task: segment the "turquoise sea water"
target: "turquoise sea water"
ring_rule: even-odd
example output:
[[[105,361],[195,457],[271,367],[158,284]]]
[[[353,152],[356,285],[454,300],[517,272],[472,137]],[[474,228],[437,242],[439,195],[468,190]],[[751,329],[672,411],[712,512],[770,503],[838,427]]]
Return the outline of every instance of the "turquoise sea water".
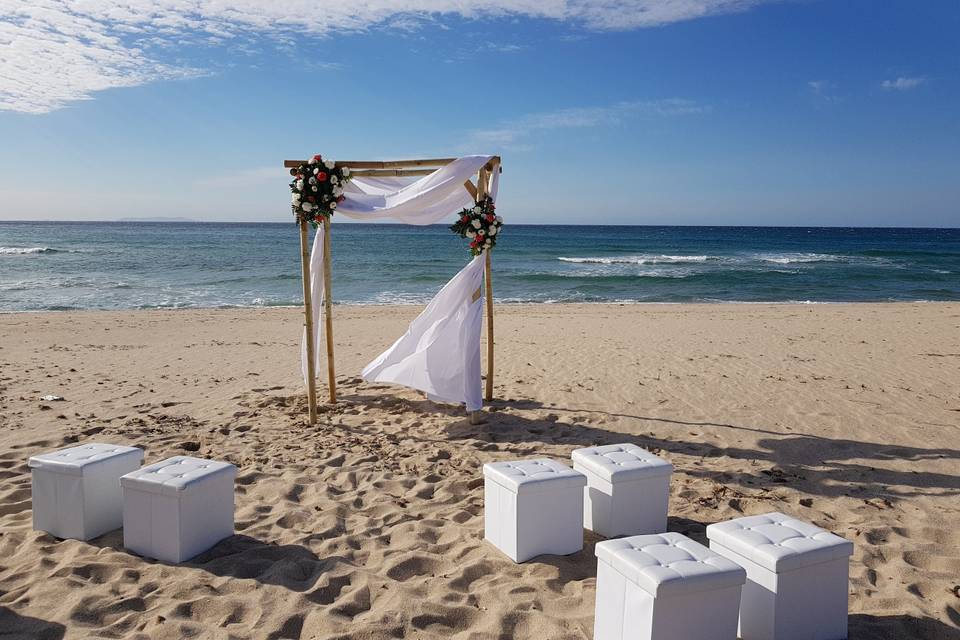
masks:
[[[960,300],[960,230],[928,229],[547,226],[507,225],[494,254],[494,298],[504,302],[797,302]],[[0,311],[297,305],[301,300],[298,233],[294,224],[119,223],[36,223],[0,222]],[[444,226],[333,224],[334,300],[340,303],[421,303],[427,300],[470,259],[464,243]]]

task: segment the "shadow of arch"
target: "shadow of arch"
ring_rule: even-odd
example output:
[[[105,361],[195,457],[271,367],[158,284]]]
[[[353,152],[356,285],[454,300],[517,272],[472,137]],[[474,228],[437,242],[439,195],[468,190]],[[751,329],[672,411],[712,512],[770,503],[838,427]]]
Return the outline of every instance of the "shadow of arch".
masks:
[[[869,461],[911,461],[921,463],[928,460],[951,459],[960,460],[960,450],[913,447],[826,437],[806,434],[784,433],[762,428],[710,422],[696,422],[620,414],[610,414],[637,420],[637,433],[616,432],[581,423],[561,421],[558,412],[582,413],[574,409],[543,407],[548,413],[544,418],[532,418],[499,410],[495,404],[482,425],[473,425],[466,419],[457,420],[445,427],[449,438],[494,443],[520,443],[582,447],[609,444],[632,443],[650,450],[700,459],[729,458],[742,462],[739,470],[713,470],[708,463],[695,466],[679,465],[678,470],[691,476],[705,478],[724,485],[735,484],[748,488],[788,483],[799,491],[824,497],[852,496],[867,499],[876,497],[897,500],[918,496],[960,496],[960,475],[930,471],[918,466],[907,470],[897,470],[871,465]],[[709,443],[670,438],[670,432],[651,432],[650,427],[658,423],[688,426],[738,429],[767,435],[757,441],[755,448],[717,446]],[[520,401],[519,406],[540,405],[531,401]]]

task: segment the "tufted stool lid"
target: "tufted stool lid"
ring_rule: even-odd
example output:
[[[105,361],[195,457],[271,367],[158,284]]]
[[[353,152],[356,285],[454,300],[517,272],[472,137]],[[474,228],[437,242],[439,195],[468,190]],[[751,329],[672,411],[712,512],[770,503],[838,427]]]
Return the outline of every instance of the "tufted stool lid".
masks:
[[[236,475],[236,467],[229,463],[184,456],[175,456],[160,462],[146,466],[122,476],[120,480],[123,487],[147,492],[174,495],[195,489],[205,481],[222,474]]]
[[[771,571],[780,572],[852,555],[853,543],[822,528],[782,514],[774,512],[764,515],[745,517],[710,525],[705,529],[710,540],[737,553]]]
[[[511,491],[516,493],[538,491],[560,488],[569,486],[582,487],[587,484],[587,479],[583,474],[570,468],[559,462],[549,459],[543,458],[531,460],[497,462],[484,464],[483,468],[484,476]]]
[[[634,444],[620,444],[583,448],[572,451],[572,459],[576,465],[611,483],[638,480],[644,478],[668,475],[674,470],[672,464]]]
[[[635,536],[601,542],[595,546],[595,555],[653,596],[713,590],[746,583],[746,572],[742,567],[679,533],[668,532],[663,534]]]
[[[143,460],[143,450],[135,447],[100,443],[88,443],[83,445],[64,449],[31,457],[28,462],[28,467],[70,475],[83,475],[85,468],[121,456],[132,455],[137,457],[139,462]]]

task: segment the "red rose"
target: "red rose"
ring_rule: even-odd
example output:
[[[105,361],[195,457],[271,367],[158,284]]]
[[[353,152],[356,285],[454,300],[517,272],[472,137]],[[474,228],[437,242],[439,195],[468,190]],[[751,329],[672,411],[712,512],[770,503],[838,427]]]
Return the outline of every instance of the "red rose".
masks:
[[[309,196],[308,195],[307,200],[311,202],[315,202],[315,200],[314,196]]]
[[[488,205],[490,209],[495,209],[495,203],[491,202]]]
[[[316,177],[317,181],[320,182],[326,181],[327,177],[328,177],[326,173],[321,171],[317,173],[315,177]]]
[[[322,160],[322,158],[320,154],[316,154],[313,158],[314,161],[318,162]]]
[[[488,222],[492,222],[495,220],[495,216],[488,214],[487,216],[487,220]]]
[[[461,219],[461,222],[466,223],[469,221],[469,217],[468,215],[464,215]]]
[[[343,201],[345,200],[345,196],[342,195],[338,197],[337,200],[338,203]]]

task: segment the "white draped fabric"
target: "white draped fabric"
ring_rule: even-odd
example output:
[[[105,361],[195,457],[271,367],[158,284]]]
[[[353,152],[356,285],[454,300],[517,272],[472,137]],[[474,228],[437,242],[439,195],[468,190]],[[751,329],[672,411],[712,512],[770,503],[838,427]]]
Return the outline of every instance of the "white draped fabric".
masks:
[[[475,259],[448,283],[394,345],[364,369],[364,379],[392,382],[424,391],[439,400],[467,403],[469,410],[480,409],[480,305],[473,297],[480,280],[463,298],[460,291],[482,275],[482,261]],[[337,213],[358,220],[395,219],[406,224],[425,225],[436,223],[474,203],[463,184],[494,156],[465,156],[419,179],[355,177],[348,182],[344,191],[345,200],[338,206]],[[325,293],[324,289],[323,228],[315,233],[310,260],[314,325],[315,371],[321,371],[319,319]],[[305,331],[301,349],[303,376],[308,379]],[[495,200],[500,172],[494,171],[489,196]]]
[[[425,391],[433,400],[455,403],[465,403],[467,411],[476,411],[482,408],[480,345],[483,301],[481,287],[484,271],[484,258],[478,255],[442,288],[426,308],[410,325],[406,333],[388,349],[364,368],[362,378],[370,382],[391,382]]]

